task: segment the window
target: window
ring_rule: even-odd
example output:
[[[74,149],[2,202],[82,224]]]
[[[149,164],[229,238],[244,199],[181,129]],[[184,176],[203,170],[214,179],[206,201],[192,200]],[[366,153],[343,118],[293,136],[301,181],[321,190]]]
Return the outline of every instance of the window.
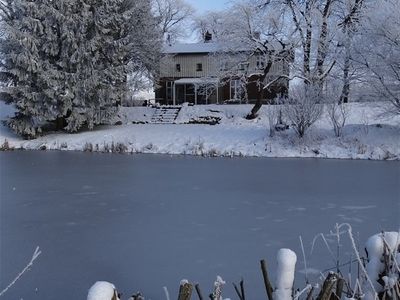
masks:
[[[228,67],[227,69],[227,63],[225,62],[221,62],[220,65],[220,71],[227,71]]]
[[[256,58],[256,68],[259,69],[264,69],[265,67],[265,57],[262,55],[257,55]]]
[[[243,88],[240,80],[235,79],[230,81],[230,97],[231,99],[240,100],[242,99],[243,91],[244,93]]]
[[[248,63],[246,62],[241,62],[240,64],[239,62],[238,69],[238,70],[242,70],[241,71],[247,70],[248,66]]]
[[[202,64],[203,63],[197,63],[196,66],[196,71],[203,71]]]
[[[172,92],[173,82],[171,81],[167,81],[166,84],[166,97],[167,99],[165,100],[172,100],[173,94],[172,96]]]
[[[181,72],[181,65],[180,64],[176,64],[176,70],[177,72]]]

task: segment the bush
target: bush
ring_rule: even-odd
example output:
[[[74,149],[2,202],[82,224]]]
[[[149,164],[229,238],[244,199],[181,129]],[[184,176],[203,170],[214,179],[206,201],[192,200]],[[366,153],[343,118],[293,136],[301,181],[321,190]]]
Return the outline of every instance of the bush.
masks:
[[[323,106],[321,103],[321,93],[319,89],[315,87],[310,85],[311,86],[300,86],[295,89],[288,98],[282,98],[281,100],[283,104],[283,111],[285,116],[290,122],[297,135],[301,138],[305,135],[306,131],[318,120],[319,120],[323,112]]]

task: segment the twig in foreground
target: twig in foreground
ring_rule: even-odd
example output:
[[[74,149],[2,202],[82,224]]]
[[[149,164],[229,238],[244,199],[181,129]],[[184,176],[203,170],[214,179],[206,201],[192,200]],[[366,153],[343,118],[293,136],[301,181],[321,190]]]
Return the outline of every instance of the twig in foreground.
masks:
[[[4,295],[22,276],[26,272],[30,269],[29,268],[33,265],[33,263],[38,257],[41,253],[41,252],[38,246],[37,246],[34,252],[30,261],[25,267],[10,284],[4,289],[0,292],[0,297]]]

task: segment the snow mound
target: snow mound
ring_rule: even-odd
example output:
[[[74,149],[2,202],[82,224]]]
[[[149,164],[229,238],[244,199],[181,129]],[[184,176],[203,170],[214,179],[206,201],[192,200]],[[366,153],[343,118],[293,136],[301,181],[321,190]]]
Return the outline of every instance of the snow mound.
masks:
[[[104,281],[98,281],[90,288],[88,293],[87,300],[115,300],[113,299],[119,300],[116,290],[115,286],[111,283]]]
[[[389,249],[392,253],[396,251],[400,244],[400,233],[398,232],[385,232],[383,233],[375,234],[368,239],[366,243],[366,248],[368,252],[369,257],[372,259],[381,258],[384,253],[384,244],[386,244]]]
[[[371,236],[366,243],[366,249],[368,256],[368,262],[366,266],[366,271],[371,282],[373,284],[374,290],[373,290],[367,285],[367,290],[365,299],[370,300],[375,298],[374,294],[383,291],[383,289],[391,288],[398,280],[398,272],[396,272],[400,255],[400,232],[384,232]],[[388,274],[382,276],[385,271],[386,267],[388,267]],[[384,288],[379,282],[381,278],[384,283]],[[389,266],[385,266],[385,262],[388,262]],[[389,258],[388,260],[384,258],[385,256]],[[396,267],[392,266],[396,264]]]
[[[274,293],[274,299],[281,300],[288,300],[292,299],[292,291],[294,280],[295,267],[297,260],[296,253],[289,249],[282,248],[278,251],[277,256],[277,264],[278,262],[277,270],[276,289]]]

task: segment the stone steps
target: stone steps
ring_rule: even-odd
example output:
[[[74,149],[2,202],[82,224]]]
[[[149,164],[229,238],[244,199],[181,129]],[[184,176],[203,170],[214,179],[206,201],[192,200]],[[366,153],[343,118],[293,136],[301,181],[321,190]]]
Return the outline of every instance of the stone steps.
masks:
[[[154,124],[173,124],[175,121],[181,109],[181,107],[171,106],[163,106],[165,107],[161,107],[157,108],[153,115],[151,119],[151,123]]]

